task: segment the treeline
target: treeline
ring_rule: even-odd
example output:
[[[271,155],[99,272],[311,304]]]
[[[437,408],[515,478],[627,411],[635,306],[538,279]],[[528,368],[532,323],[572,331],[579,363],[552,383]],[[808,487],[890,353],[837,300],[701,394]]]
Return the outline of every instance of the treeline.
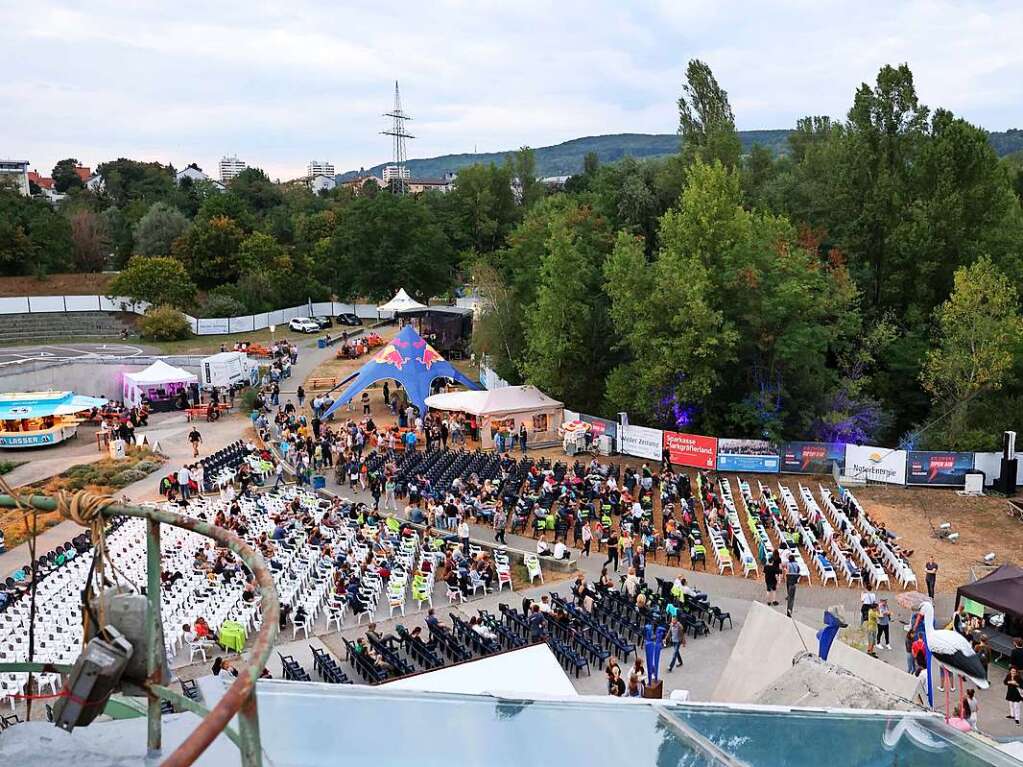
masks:
[[[783,157],[760,147],[742,153],[728,97],[705,64],[693,60],[679,101],[681,149],[667,159],[598,167],[592,157],[565,192],[533,205],[502,247],[478,257],[473,278],[489,303],[476,340],[508,380],[528,380],[581,409],[609,416],[626,409],[635,421],[715,434],[836,441],[899,441],[919,448],[993,449],[1002,429],[1023,427],[1023,333],[1017,288],[1023,281],[1023,220],[1019,157],[999,160],[982,130],[946,111],[920,105],[908,67],[884,67],[873,84],[859,87],[845,121],[812,116],[800,121]]]

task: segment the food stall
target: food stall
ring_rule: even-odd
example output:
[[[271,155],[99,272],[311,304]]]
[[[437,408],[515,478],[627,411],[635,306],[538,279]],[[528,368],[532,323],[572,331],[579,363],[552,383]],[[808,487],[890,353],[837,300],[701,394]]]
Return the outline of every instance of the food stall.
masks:
[[[106,399],[77,395],[69,391],[50,391],[44,392],[0,394],[0,449],[13,449],[54,445],[76,436],[82,413],[104,406]]]
[[[556,445],[560,441],[559,432],[564,416],[563,404],[545,394],[535,387],[527,385],[504,387],[492,390],[465,391],[437,394],[426,398],[425,403],[430,409],[460,412],[475,416],[479,419],[481,446],[485,448],[495,447],[495,437],[499,432],[509,436],[516,433],[524,423],[528,434],[528,444],[533,447]]]
[[[148,367],[135,373],[125,373],[123,377],[123,400],[129,407],[147,403],[153,411],[165,411],[180,409],[177,404],[183,397],[187,399],[187,393],[191,385],[198,383],[198,376],[169,364],[160,359]]]

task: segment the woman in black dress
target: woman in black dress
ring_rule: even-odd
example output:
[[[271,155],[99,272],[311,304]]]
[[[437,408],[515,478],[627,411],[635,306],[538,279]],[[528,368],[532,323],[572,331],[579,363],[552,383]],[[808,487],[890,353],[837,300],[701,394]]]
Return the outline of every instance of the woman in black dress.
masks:
[[[776,600],[776,595],[778,583],[778,579],[781,573],[780,557],[777,551],[774,551],[771,557],[765,566],[764,571],[767,599],[766,603],[770,606],[776,606],[780,603]]]

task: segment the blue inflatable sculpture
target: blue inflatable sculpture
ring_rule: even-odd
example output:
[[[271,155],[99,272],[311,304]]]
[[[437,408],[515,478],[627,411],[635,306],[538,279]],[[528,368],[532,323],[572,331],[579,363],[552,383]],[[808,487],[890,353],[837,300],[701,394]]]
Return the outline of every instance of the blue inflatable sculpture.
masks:
[[[840,629],[848,626],[832,609],[824,611],[824,627],[817,632],[816,636],[819,642],[819,655],[821,659],[826,661],[830,652],[831,647]]]

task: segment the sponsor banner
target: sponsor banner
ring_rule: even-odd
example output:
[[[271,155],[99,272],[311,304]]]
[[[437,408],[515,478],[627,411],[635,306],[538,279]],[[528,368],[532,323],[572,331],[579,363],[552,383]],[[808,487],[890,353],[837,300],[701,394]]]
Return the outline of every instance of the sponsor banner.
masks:
[[[200,318],[198,321],[198,327],[197,334],[203,335],[222,334],[228,334],[230,331],[230,318]]]
[[[7,448],[28,447],[46,445],[55,443],[55,433],[51,432],[36,434],[23,434],[0,436],[0,447]]]
[[[622,427],[621,452],[625,454],[658,461],[662,458],[662,430],[632,425],[626,425]]]
[[[966,452],[910,451],[908,455],[908,468],[906,480],[908,484],[944,486],[964,486],[966,473],[974,469],[974,454]]]
[[[581,413],[576,417],[580,420],[591,425],[591,433],[594,439],[596,439],[605,434],[611,437],[613,440],[617,438],[617,432],[618,426],[617,422]]]
[[[877,482],[902,485],[906,484],[907,451],[875,446],[846,445],[845,476]]]
[[[717,439],[713,437],[666,431],[663,434],[663,446],[668,450],[672,464],[699,468],[712,469],[716,468],[717,452]]]
[[[846,447],[845,443],[790,442],[782,444],[780,452],[782,473],[830,474],[834,463],[838,463],[840,472],[844,468],[845,464]]]
[[[728,454],[724,454],[719,452],[717,456],[717,471],[768,473],[778,473],[780,469],[780,458],[776,455]]]

